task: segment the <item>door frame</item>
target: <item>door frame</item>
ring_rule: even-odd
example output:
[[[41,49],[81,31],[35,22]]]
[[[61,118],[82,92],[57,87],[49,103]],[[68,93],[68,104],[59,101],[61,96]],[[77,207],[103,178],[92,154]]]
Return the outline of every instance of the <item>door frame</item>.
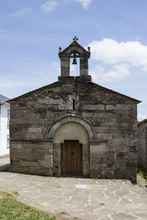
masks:
[[[64,140],[63,144],[62,142],[61,145],[61,176],[68,177],[83,177],[84,176],[83,173],[83,144],[80,143],[79,140]],[[64,151],[63,147],[66,141],[69,142],[67,141],[72,142],[78,142],[79,146],[80,144],[81,152],[81,174],[76,176],[75,176],[71,174],[72,175],[67,175],[63,173],[63,149]]]

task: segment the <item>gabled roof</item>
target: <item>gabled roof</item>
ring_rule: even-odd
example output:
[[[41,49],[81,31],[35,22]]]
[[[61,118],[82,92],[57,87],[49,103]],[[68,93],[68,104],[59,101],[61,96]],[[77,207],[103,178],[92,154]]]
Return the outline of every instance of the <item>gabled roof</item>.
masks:
[[[53,88],[57,86],[60,86],[61,84],[61,82],[59,81],[57,81],[53,83],[42,87],[31,91],[19,96],[9,100],[8,102],[14,101],[22,97],[25,97],[30,95],[36,92],[38,92],[47,88]],[[102,86],[98,84],[92,82],[88,82],[88,83],[93,85],[97,87],[98,88],[105,90],[105,91],[113,93],[113,94],[121,96],[127,99],[129,99],[138,104],[142,102],[141,101],[128,96],[115,91]],[[77,77],[72,77],[75,78]]]
[[[0,104],[4,103],[9,100],[7,97],[0,94]]]
[[[87,54],[87,56],[90,56],[90,51],[87,50],[76,41],[74,40],[68,47],[64,49],[60,52],[59,51],[59,56],[61,56],[67,53],[69,52],[67,51],[70,51],[73,47],[73,49],[76,48],[80,48],[81,49],[83,53]]]
[[[99,88],[100,88],[106,91],[113,93],[113,94],[122,96],[135,102],[138,104],[142,102],[142,101],[139,100],[126,95],[113,90],[102,86],[98,84],[91,82],[89,83],[91,83]]]
[[[26,93],[21,95],[8,100],[8,102],[12,103],[10,102],[13,101],[14,101],[20,98],[29,96],[30,95],[36,92],[38,92],[47,88],[55,87],[56,86],[60,84],[60,83],[61,82],[57,81],[51,84],[46,85],[37,89],[35,89]]]

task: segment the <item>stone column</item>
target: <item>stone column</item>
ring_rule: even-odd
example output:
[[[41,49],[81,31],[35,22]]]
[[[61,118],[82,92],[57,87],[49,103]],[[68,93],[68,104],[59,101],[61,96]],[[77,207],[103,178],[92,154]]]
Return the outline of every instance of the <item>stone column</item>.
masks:
[[[88,59],[85,55],[84,57],[80,57],[80,76],[84,76],[82,77],[87,76],[88,76]]]
[[[57,177],[61,176],[61,144],[55,143],[53,145],[53,172],[54,176],[59,176]]]
[[[90,167],[90,163],[89,165],[90,161],[89,154],[89,144],[87,143],[88,144],[83,144],[82,147],[83,147],[82,151],[83,157],[83,176],[85,177],[89,177],[90,173],[90,169],[89,171]]]
[[[52,176],[53,176],[53,143],[49,143],[49,157],[48,155],[49,159],[49,175]]]
[[[68,57],[62,57],[61,60],[61,77],[65,77],[70,75],[70,58]]]

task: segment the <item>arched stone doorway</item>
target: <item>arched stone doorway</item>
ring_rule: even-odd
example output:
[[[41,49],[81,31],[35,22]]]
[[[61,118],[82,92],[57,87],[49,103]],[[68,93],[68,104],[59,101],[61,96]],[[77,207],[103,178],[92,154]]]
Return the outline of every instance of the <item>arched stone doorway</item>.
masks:
[[[83,120],[79,118],[73,117],[66,117],[60,121],[55,124],[50,131],[49,135],[52,139],[53,147],[53,172],[55,176],[85,176],[85,177],[89,176],[90,159],[89,157],[90,153],[89,146],[89,142],[90,138],[92,138],[93,133],[89,124]]]

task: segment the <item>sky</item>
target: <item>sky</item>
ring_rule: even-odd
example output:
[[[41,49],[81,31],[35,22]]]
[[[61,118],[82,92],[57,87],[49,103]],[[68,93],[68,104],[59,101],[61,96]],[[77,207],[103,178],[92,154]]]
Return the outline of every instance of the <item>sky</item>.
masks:
[[[142,101],[138,108],[138,115],[139,121],[147,117],[147,30],[146,26],[147,14],[147,1],[145,0],[60,0],[27,0],[23,1],[17,0],[6,0],[0,2],[0,93],[11,98],[25,93],[29,91],[56,81],[60,73],[60,64],[58,56],[58,47],[64,48],[70,44],[75,35],[79,38],[79,42],[85,47],[91,46],[91,55],[89,72],[92,76],[94,82],[114,90]]]

